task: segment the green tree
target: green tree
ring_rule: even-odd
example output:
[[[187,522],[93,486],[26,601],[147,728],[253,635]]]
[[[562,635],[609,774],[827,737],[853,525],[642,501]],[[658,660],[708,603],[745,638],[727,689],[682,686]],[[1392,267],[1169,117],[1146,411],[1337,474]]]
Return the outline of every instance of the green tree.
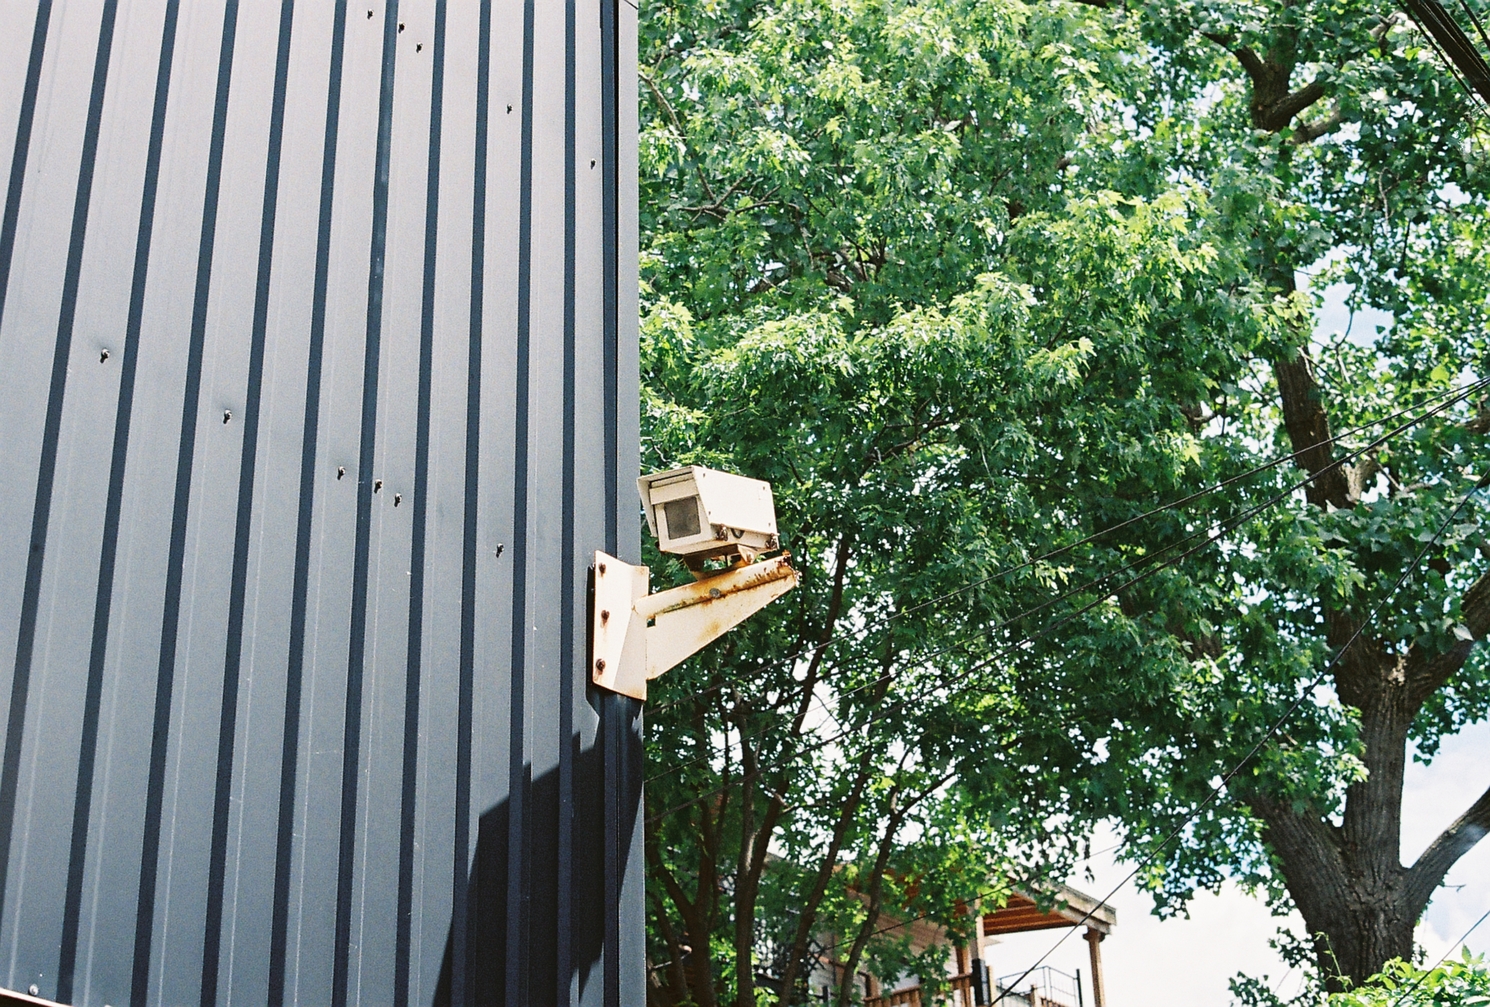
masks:
[[[1144,339],[1141,328],[1232,330],[1236,348],[1253,344],[1279,323],[1268,311],[1237,310],[1191,207],[1177,195],[1151,203],[1107,197],[1068,209],[1059,222],[1030,217],[1018,228],[1023,260],[1038,265],[1063,241],[1090,251],[1041,290],[992,272],[944,307],[903,310],[887,323],[854,329],[850,304],[762,322],[736,335],[701,325],[674,301],[656,300],[643,327],[648,468],[693,463],[723,465],[773,480],[783,536],[804,575],[800,590],[658,685],[649,732],[649,849],[657,962],[670,962],[664,1002],[747,1002],[764,947],[778,949],[773,976],[792,989],[822,932],[844,935],[839,957],[851,976],[867,955],[884,958],[872,971],[892,977],[893,940],[873,941],[882,914],[926,913],[949,926],[966,926],[964,904],[1017,867],[1005,860],[1017,848],[1069,861],[1101,801],[1073,802],[1072,776],[1085,767],[1086,738],[1050,712],[1049,677],[987,663],[1041,623],[1039,616],[1010,620],[1031,599],[1060,593],[1071,567],[1044,562],[966,590],[968,584],[1066,542],[1070,528],[1059,512],[1075,483],[1121,484],[1134,498],[1177,493],[1197,447],[1181,407],[1194,375],[1172,369],[1173,344]],[[1094,690],[1090,681],[1076,691],[1100,724],[1127,710],[1126,694]],[[1161,652],[1140,673],[1159,677],[1138,690],[1164,689],[1169,673]],[[1045,830],[1056,815],[1067,820],[1069,840],[1052,844]],[[1165,390],[1164,400],[1127,395],[1137,385]],[[1218,369],[1241,369],[1239,354],[1209,360]],[[1102,649],[1131,648],[1133,640],[1110,638]],[[653,553],[653,567],[684,573]]]
[[[1446,870],[1484,831],[1487,797],[1409,868],[1399,862],[1401,776],[1410,743],[1426,757],[1441,737],[1485,715],[1485,671],[1473,643],[1490,630],[1490,593],[1478,504],[1433,536],[1483,470],[1481,439],[1490,422],[1463,403],[1360,456],[1336,438],[1482,372],[1484,152],[1469,106],[1409,21],[1363,2],[1020,3],[1009,0],[674,2],[643,12],[642,89],[644,465],[717,464],[771,480],[803,587],[660,684],[649,723],[648,853],[654,998],[661,1003],[757,1003],[759,973],[793,997],[818,954],[888,975],[916,963],[878,931],[882,912],[966,924],[960,904],[1012,872],[1063,869],[1091,821],[1116,817],[1166,907],[1234,875],[1301,909],[1326,973],[1360,980],[1411,951],[1411,928]],[[1357,299],[1392,310],[1397,322],[1378,339],[1312,338],[1318,299],[1296,281],[1302,270],[1353,283]],[[1358,629],[1362,634],[1326,683],[1214,803],[1206,796]],[[1145,521],[1136,516],[1291,450],[1296,458]],[[1390,590],[1428,540],[1427,564],[1399,593]],[[1160,843],[1201,807],[1179,843]]]
[[[784,539],[804,576],[800,590],[658,685],[650,717],[647,845],[655,1001],[755,1004],[757,973],[794,995],[825,950],[847,976],[919,970],[932,985],[942,964],[910,958],[883,920],[925,914],[957,932],[975,895],[994,902],[1015,850],[1069,864],[1100,801],[1071,799],[1072,773],[1084,767],[1087,738],[1047,711],[1046,681],[987,661],[1042,618],[1009,618],[1072,585],[1072,563],[1035,563],[1009,578],[988,576],[1066,543],[1092,517],[1067,512],[1081,484],[1129,515],[1140,500],[1180,494],[1196,463],[1191,414],[1216,380],[1237,381],[1255,349],[1283,329],[1277,306],[1217,254],[1204,194],[1189,188],[1131,197],[1100,187],[1078,202],[1057,191],[1067,150],[1090,146],[1089,173],[1122,171],[1117,94],[1146,76],[1081,7],[1033,11],[1011,2],[810,3],[740,10],[706,5],[652,9],[645,22],[643,147],[646,260],[644,465],[715,464],[773,480]],[[1113,719],[1128,694],[1077,690]],[[1067,826],[1052,843],[1048,824],[1059,816]]]
[[[1251,273],[1282,297],[1300,298],[1296,278],[1306,269],[1353,284],[1356,300],[1393,311],[1395,323],[1380,337],[1312,339],[1313,312],[1301,312],[1293,338],[1266,355],[1270,387],[1242,423],[1261,444],[1286,446],[1312,479],[1301,501],[1248,532],[1244,548],[1210,571],[1192,564],[1182,587],[1215,633],[1208,681],[1201,671],[1174,696],[1177,719],[1160,723],[1152,752],[1167,743],[1179,758],[1159,758],[1131,783],[1133,851],[1156,854],[1148,882],[1177,899],[1228,870],[1289,897],[1303,916],[1325,975],[1359,983],[1393,957],[1410,958],[1414,926],[1448,869],[1490,829],[1489,791],[1410,864],[1401,863],[1401,797],[1408,750],[1430,758],[1442,737],[1484,716],[1488,692],[1479,640],[1490,630],[1490,591],[1480,505],[1449,517],[1484,470],[1485,415],[1460,407],[1345,465],[1334,434],[1484,372],[1484,138],[1475,111],[1415,25],[1400,13],[1368,3],[1197,3],[1106,8],[1117,23],[1138,28],[1162,56],[1165,101],[1144,105],[1156,136],[1174,137],[1172,170],[1201,181],[1224,213]],[[1175,847],[1157,846],[1357,632],[1360,638],[1329,667],[1328,692],[1305,707]],[[1127,610],[1159,619],[1174,603],[1172,594],[1130,598]],[[1393,592],[1419,550],[1432,541],[1423,569]]]

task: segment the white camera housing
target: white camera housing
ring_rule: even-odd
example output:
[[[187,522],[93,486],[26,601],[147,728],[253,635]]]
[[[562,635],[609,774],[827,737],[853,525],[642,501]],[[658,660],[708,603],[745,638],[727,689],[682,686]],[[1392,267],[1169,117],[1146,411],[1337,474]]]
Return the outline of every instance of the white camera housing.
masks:
[[[770,483],[696,465],[640,477],[638,487],[649,527],[664,552],[682,556],[695,568],[706,558],[740,556],[749,562],[759,553],[780,547]]]

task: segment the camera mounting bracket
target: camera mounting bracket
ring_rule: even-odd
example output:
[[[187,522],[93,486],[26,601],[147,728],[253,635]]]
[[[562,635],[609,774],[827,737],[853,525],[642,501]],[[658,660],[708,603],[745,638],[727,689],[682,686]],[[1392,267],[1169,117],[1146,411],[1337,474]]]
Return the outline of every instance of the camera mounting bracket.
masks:
[[[645,701],[647,684],[796,586],[797,576],[785,554],[761,562],[732,567],[693,583],[649,594],[649,568],[629,564],[597,550],[594,564],[589,656],[592,680],[597,686]]]

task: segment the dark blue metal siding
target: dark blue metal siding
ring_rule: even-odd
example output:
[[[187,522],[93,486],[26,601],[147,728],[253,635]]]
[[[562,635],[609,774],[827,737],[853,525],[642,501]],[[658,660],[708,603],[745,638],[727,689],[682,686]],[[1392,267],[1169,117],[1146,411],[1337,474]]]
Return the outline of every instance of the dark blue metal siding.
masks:
[[[635,561],[636,417],[634,67],[635,8],[624,0],[184,0],[7,0],[0,62],[0,376],[0,856],[0,985],[79,1005],[643,1003],[639,707],[589,688],[585,645],[589,555],[599,547]]]

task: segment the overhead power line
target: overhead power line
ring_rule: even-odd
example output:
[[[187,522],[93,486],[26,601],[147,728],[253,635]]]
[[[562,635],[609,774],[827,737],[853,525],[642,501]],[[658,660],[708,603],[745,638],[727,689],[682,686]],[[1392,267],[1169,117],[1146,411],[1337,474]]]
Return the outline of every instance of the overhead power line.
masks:
[[[1288,463],[1323,446],[1330,446],[1356,434],[1391,422],[1446,397],[1442,405],[1419,418],[1416,423],[1437,414],[1490,384],[1488,377],[1436,394],[1373,421],[1349,428],[1319,442],[1274,458],[1182,497],[1129,518],[1072,542],[963,584],[942,594],[891,614],[863,628],[864,634],[878,631],[917,611],[952,599],[984,585],[1066,554],[1153,517],[1188,505],[1245,480]],[[841,639],[835,634],[801,651],[750,670],[756,676],[809,659]],[[657,705],[652,711],[654,716],[680,702],[693,701],[729,687],[730,682],[721,682],[685,697]],[[1066,594],[1079,593],[1091,585],[1085,585]],[[1103,576],[1115,576],[1127,567]],[[1380,443],[1379,439],[1364,450]],[[1312,476],[1303,485],[1318,477]]]
[[[1425,33],[1449,70],[1470,95],[1472,101],[1477,97],[1482,102],[1490,102],[1490,66],[1471,40],[1438,0],[1405,0],[1405,5],[1413,19]],[[1484,31],[1474,13],[1460,0],[1483,38]]]
[[[682,802],[646,820],[649,825],[680,811],[725,792],[734,787],[782,768],[805,755],[817,751],[899,713],[912,703],[927,698],[937,689],[946,689],[989,667],[999,658],[1021,647],[1040,641],[1122,591],[1159,572],[1173,567],[1221,538],[1253,516],[1287,496],[1287,491],[1266,501],[1237,519],[1235,523],[1171,561],[1147,570],[1063,617],[1036,634],[1014,641],[968,667],[948,681],[935,683],[919,694],[901,697],[889,707],[853,726],[827,738],[814,742],[768,764],[745,773],[726,784]]]
[[[1486,475],[1470,490],[1416,555],[1385,598],[1375,606],[1365,622],[1352,635],[1315,678],[1233,768],[1226,773],[1207,795],[1162,841],[1098,902],[1098,906],[1106,903],[1158,855],[1208,806],[1222,793],[1227,785],[1281,729],[1374,621],[1385,606],[1416,570],[1427,553],[1468,504],[1478,490],[1490,484],[1490,475]],[[1076,929],[1092,917],[1095,907],[1086,912],[1033,964],[1022,973],[1013,985],[995,999],[995,1004],[1046,961]],[[930,918],[929,912],[885,926],[871,933],[871,937]],[[1487,910],[1433,967],[1441,965],[1455,946],[1461,945],[1490,915]],[[990,897],[1002,891],[1001,887],[978,892],[973,896],[974,900]],[[1422,980],[1424,973],[1394,1003],[1394,1007]],[[841,941],[823,948],[824,954],[847,942]]]
[[[978,627],[979,635],[996,633],[1073,597],[1091,592],[1116,577],[1144,566],[1148,569],[1110,590],[1100,592],[1096,598],[1038,631],[1002,645],[979,663],[983,666],[1016,649],[1042,640],[1117,594],[1152,576],[1177,565],[1269,508],[1286,499],[1317,478],[1312,475],[1299,481],[1228,521],[1219,533],[1203,528],[1161,548],[991,625]],[[921,667],[938,657],[968,649],[974,643],[963,638],[923,653],[901,671],[879,676],[838,695],[839,701],[881,685],[893,684],[915,667]],[[840,739],[892,714],[925,695],[899,698],[890,708],[851,729],[844,728],[827,743]],[[711,759],[712,751],[647,777],[647,784]],[[1202,543],[1163,563],[1155,562],[1161,557],[1197,539],[1204,538]],[[1359,454],[1371,449],[1370,445],[1337,460],[1332,465],[1344,464]],[[934,688],[947,688],[970,672],[966,671],[948,683],[937,683]],[[759,741],[773,730],[768,724],[753,739]],[[817,701],[824,711],[833,716],[824,703]],[[770,766],[756,771],[756,775],[770,771]]]
[[[1412,561],[1395,582],[1390,592],[1375,605],[1368,616],[1318,674],[1232,769],[1228,771],[1197,806],[1182,819],[1097,905],[1104,904],[1175,840],[1186,827],[1207,807],[1216,800],[1234,778],[1282,728],[1322,683],[1343,657],[1373,624],[1381,612],[1413,574],[1429,551],[1469,504],[1479,490],[1490,484],[1490,474],[1486,474],[1470,489],[1414,557]],[[1075,929],[1091,918],[1095,908],[1086,911],[1080,919],[1016,980],[1014,987],[1043,964],[1056,949],[1060,947]],[[995,1005],[1007,995],[1007,991],[994,1000]]]
[[[1292,495],[1330,469],[1345,464],[1445,410],[1485,381],[1466,386],[1458,395],[1331,462],[1323,471],[1310,475],[1228,521],[1217,532],[1198,531],[1159,550],[989,627],[979,627],[979,633],[996,632],[1066,599],[1093,589],[1120,575],[1152,562],[1158,557],[1204,535],[1204,541],[1165,562],[1155,564],[1121,584],[1100,593],[1098,597],[1033,634],[1009,642],[946,682],[937,682],[918,695],[902,697],[885,710],[826,739],[808,745],[780,759],[742,775],[729,784],[693,798],[648,819],[649,823],[696,804],[743,782],[762,776],[897,713],[911,703],[928,696],[936,690],[950,688],[1018,648],[1038,642],[1120,593],[1165,570],[1170,569],[1239,528],[1254,517]],[[841,699],[873,687],[897,681],[911,670],[942,654],[965,649],[972,644],[964,639],[924,654],[902,672],[873,679],[841,695]],[[712,751],[648,777],[649,783],[713,758]],[[755,741],[762,740],[771,730],[769,726],[756,734]]]
[[[1474,931],[1490,917],[1490,909],[1473,923],[1460,939],[1452,944],[1431,968],[1420,972],[1410,985],[1409,983],[1393,1001],[1393,1007],[1398,1007],[1422,982],[1425,977],[1443,965],[1449,956],[1457,948],[1463,947]]]

